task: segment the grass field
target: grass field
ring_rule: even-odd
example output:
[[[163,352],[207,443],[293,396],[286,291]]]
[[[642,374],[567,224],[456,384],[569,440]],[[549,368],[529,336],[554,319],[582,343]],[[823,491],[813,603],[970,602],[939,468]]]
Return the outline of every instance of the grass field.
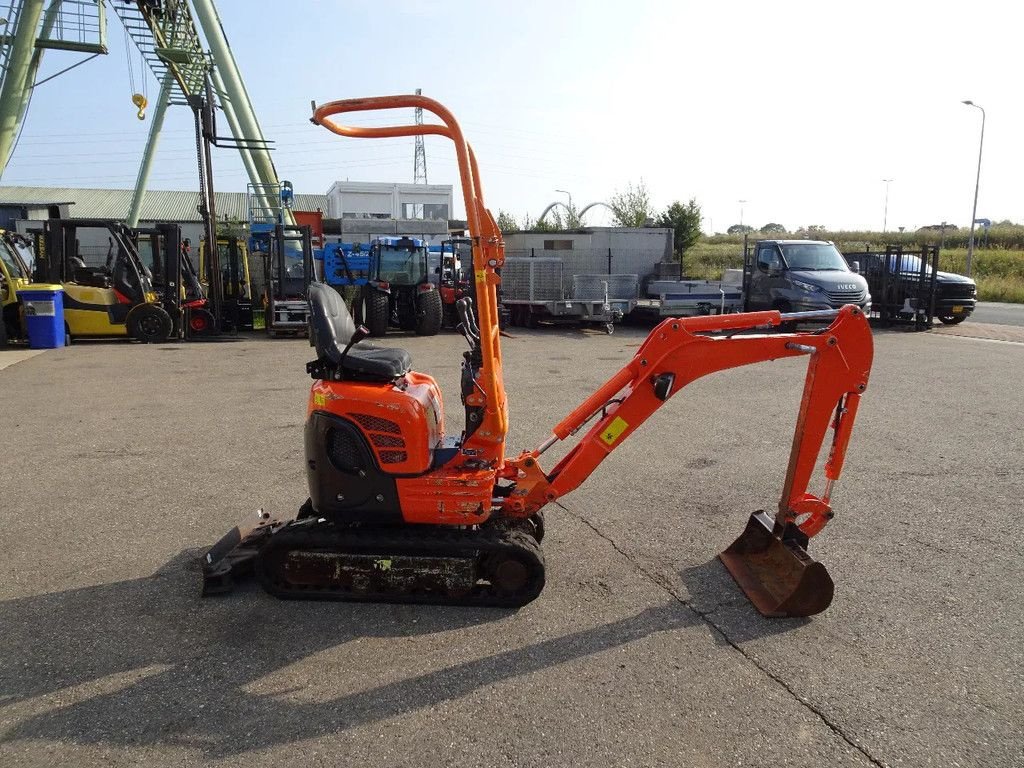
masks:
[[[1024,249],[991,248],[983,249],[975,248],[972,275],[977,282],[979,300],[1024,303]],[[742,238],[733,236],[716,236],[702,239],[684,254],[684,272],[689,277],[700,279],[719,279],[726,268],[738,268],[742,266]],[[885,241],[879,233],[870,239],[871,233],[827,233],[816,237],[832,239],[842,251],[847,252],[885,247],[876,244]],[[964,274],[967,250],[965,246],[940,251],[940,270]],[[861,235],[857,239],[843,240],[841,234]],[[915,248],[914,242],[907,242],[906,247]]]

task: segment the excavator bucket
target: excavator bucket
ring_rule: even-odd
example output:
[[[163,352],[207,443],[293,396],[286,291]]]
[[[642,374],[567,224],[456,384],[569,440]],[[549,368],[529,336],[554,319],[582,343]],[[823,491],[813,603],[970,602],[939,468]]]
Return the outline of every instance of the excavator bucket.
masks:
[[[719,555],[722,561],[740,587],[761,614],[768,617],[803,617],[819,613],[828,607],[833,598],[834,584],[826,568],[811,558],[806,552],[807,538],[796,526],[790,524],[779,534],[774,531],[774,521],[763,511],[756,511],[750,518],[744,531],[735,542]]]

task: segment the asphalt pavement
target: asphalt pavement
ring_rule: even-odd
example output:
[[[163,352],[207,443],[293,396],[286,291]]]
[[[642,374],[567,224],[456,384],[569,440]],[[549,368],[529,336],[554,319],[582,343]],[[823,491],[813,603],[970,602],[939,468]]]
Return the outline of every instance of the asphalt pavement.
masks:
[[[3,429],[0,585],[0,762],[1,766],[546,766],[1024,766],[1024,599],[1021,595],[1020,499],[1024,496],[1020,427],[1024,387],[1024,344],[890,330],[877,333],[875,367],[833,503],[838,515],[810,547],[836,580],[836,602],[824,613],[808,620],[767,620],[756,614],[714,555],[738,535],[753,509],[772,509],[780,494],[805,367],[801,359],[761,364],[700,379],[673,398],[547,517],[547,587],[539,599],[519,611],[276,601],[251,584],[221,599],[200,599],[198,557],[252,509],[292,510],[306,498],[302,437],[310,349],[303,340],[188,345],[79,344],[26,359],[0,371],[9,406]],[[543,443],[554,425],[630,357],[647,331],[626,326],[614,334],[543,329],[518,332],[503,343],[511,422],[509,452]],[[463,340],[449,336],[387,339],[410,350],[416,367],[436,375],[447,395],[449,433],[462,429],[457,387]],[[560,444],[542,458],[548,469],[566,448]]]
[[[1020,326],[1024,326],[1024,304],[993,302],[979,302],[970,319],[976,322]]]

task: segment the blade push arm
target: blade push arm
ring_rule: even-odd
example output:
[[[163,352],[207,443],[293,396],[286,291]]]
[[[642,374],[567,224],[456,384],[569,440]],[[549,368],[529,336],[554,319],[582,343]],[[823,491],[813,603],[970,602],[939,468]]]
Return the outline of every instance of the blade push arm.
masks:
[[[666,320],[653,330],[630,362],[553,429],[553,436],[538,449],[510,462],[517,488],[503,505],[509,514],[528,515],[578,487],[602,461],[670,397],[695,379],[718,371],[768,360],[806,355],[810,358],[776,526],[795,521],[808,537],[819,532],[832,515],[828,504],[832,483],[839,478],[861,393],[866,389],[873,353],[871,332],[862,310],[848,305],[837,312],[831,326],[817,333],[712,337],[697,334],[713,330],[734,330],[777,326],[786,319],[777,311]],[[552,444],[574,434],[595,417],[595,423],[573,449],[546,476],[537,465],[537,457]],[[835,430],[825,470],[827,485],[821,498],[806,492],[830,422]]]

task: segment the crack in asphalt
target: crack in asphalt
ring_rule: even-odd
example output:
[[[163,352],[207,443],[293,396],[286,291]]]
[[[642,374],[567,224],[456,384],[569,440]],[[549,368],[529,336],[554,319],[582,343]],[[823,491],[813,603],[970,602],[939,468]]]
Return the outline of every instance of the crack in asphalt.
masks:
[[[607,535],[583,515],[570,509],[556,500],[555,505],[579,520],[607,543],[636,569],[639,573],[697,616],[735,650],[762,673],[780,686],[798,703],[813,714],[837,736],[879,768],[889,768],[888,764],[873,754],[844,731],[841,726],[831,720],[824,711],[799,694],[781,677],[767,668],[754,656],[749,653],[731,638],[722,627],[711,619],[712,615],[723,607],[735,604],[736,600],[727,600],[719,602],[709,609],[702,610],[686,599],[677,594],[670,582],[660,575],[650,571],[629,553],[621,548],[614,539]]]

